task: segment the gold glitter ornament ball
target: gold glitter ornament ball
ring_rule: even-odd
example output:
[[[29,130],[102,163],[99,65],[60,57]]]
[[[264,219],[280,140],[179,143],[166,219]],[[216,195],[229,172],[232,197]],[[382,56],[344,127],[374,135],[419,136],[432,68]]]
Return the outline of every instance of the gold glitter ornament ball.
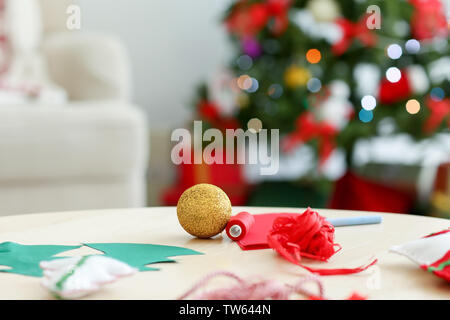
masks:
[[[190,234],[199,238],[210,238],[222,232],[225,228],[231,216],[231,203],[228,197],[224,191],[218,187],[210,184],[198,184],[184,191],[179,200],[177,206],[177,214],[179,222],[184,229]]]

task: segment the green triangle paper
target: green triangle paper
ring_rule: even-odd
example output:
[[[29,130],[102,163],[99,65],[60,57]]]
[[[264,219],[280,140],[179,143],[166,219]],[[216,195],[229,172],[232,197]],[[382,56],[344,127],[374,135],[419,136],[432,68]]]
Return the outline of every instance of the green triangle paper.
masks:
[[[38,264],[42,261],[57,259],[61,257],[55,257],[53,256],[62,252],[79,248],[82,246],[44,245],[22,245],[18,243],[10,242],[4,242],[0,244],[0,265],[10,267],[10,269],[0,269],[0,272],[5,272],[37,277],[42,277],[42,271]]]
[[[148,244],[120,243],[88,243],[84,245],[103,252],[107,256],[111,257],[126,263],[142,271],[153,271],[160,270],[156,268],[146,267],[146,265],[155,263],[166,262],[175,262],[174,260],[167,258],[169,257],[185,255],[198,255],[202,253],[189,249],[180,247],[160,245]]]

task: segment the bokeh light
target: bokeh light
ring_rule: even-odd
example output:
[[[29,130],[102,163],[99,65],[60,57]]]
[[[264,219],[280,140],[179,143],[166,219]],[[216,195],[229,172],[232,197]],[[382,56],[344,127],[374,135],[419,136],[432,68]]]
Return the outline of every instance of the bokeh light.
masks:
[[[410,31],[410,27],[408,22],[404,20],[398,20],[394,22],[393,26],[393,30],[396,35],[401,38],[405,37],[409,32]]]
[[[311,77],[311,76],[310,72],[306,69],[295,65],[291,65],[293,66],[288,67],[285,72],[284,75],[284,80],[286,84],[287,87],[292,88],[296,88],[300,86],[304,86]]]
[[[420,105],[419,101],[418,101],[414,99],[410,99],[412,100],[408,100],[406,104],[406,109],[408,113],[413,114],[417,114],[420,110]]]
[[[306,54],[306,58],[309,63],[314,64],[318,63],[321,59],[321,54],[319,50],[315,49],[309,49]]]
[[[367,123],[373,120],[373,112],[368,110],[362,109],[361,109],[359,113],[359,118],[362,122]]]
[[[243,90],[247,90],[251,88],[253,84],[252,78],[247,75],[241,75],[237,80],[237,84],[240,89]]]
[[[307,82],[307,86],[308,90],[314,93],[319,92],[322,86],[322,85],[321,81],[317,78],[312,78]]]
[[[251,78],[251,84],[250,88],[246,89],[247,92],[252,93],[256,92],[259,88],[259,83],[256,78]]]
[[[377,102],[374,96],[370,95],[365,95],[361,100],[361,104],[364,109],[370,111],[376,108]]]
[[[416,54],[420,52],[421,46],[419,41],[415,39],[411,39],[406,42],[405,47],[406,51],[411,54]]]
[[[395,60],[395,59],[399,59],[402,55],[403,52],[401,46],[397,44],[392,44],[387,47],[387,53],[388,57]]]
[[[398,68],[394,67],[390,67],[386,72],[386,77],[391,83],[395,83],[398,82],[401,78],[401,72]]]
[[[259,133],[257,132],[261,131],[263,125],[261,120],[257,118],[253,118],[248,121],[247,126],[250,132],[255,133]]]
[[[248,106],[250,102],[250,100],[247,94],[241,92],[237,97],[237,103],[239,107],[244,108]]]
[[[242,70],[246,71],[250,69],[253,65],[253,60],[250,56],[246,55],[241,55],[237,60],[236,62],[239,68]]]
[[[281,85],[279,84],[273,84],[269,86],[268,90],[268,94],[271,98],[276,99],[280,98],[283,93],[283,89]]]
[[[445,95],[445,93],[443,89],[439,87],[436,87],[432,89],[430,94],[432,99],[435,101],[440,101],[444,99]]]

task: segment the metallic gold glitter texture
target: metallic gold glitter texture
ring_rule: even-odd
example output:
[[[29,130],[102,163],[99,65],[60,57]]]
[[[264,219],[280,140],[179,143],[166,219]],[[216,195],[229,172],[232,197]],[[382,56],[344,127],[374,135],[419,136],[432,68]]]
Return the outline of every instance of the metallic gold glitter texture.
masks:
[[[210,238],[222,232],[225,228],[231,216],[231,203],[225,192],[216,186],[209,184],[198,184],[184,191],[179,200],[177,206],[177,213],[178,219],[182,227],[190,234],[199,238]]]

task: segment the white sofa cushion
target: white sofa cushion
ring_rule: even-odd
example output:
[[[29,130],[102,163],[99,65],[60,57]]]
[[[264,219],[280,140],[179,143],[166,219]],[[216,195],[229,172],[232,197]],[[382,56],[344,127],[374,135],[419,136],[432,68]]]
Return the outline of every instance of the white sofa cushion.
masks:
[[[147,143],[145,118],[137,108],[131,107],[124,102],[102,101],[70,103],[62,107],[39,105],[15,106],[0,106],[0,185],[10,181],[55,180],[64,180],[68,178],[82,178],[127,177],[140,174],[145,171],[148,147]]]
[[[129,100],[131,93],[131,76],[127,50],[119,39],[113,36],[107,36],[99,34],[87,34],[80,32],[62,32],[52,34],[45,39],[42,45],[42,50],[46,60],[49,73],[53,81],[66,90],[71,100],[91,100],[114,99]]]
[[[0,184],[0,216],[30,213],[83,210],[114,208],[140,207],[146,205],[145,180],[141,177],[136,177],[131,179],[103,179],[92,181],[87,179],[75,180],[75,179],[52,181],[41,181],[25,183],[24,182],[16,183],[12,182],[7,185]]]
[[[68,16],[67,11],[68,7],[73,4],[78,5],[78,0],[39,0],[40,5],[41,9],[44,32],[48,34],[54,32],[67,31],[66,25]]]

